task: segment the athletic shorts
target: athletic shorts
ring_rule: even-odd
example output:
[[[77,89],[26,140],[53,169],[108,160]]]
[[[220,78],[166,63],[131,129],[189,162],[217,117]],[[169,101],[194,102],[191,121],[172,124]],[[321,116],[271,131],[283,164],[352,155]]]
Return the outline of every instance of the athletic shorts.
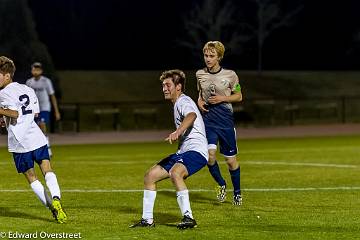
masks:
[[[16,168],[18,172],[19,173],[23,173],[32,168],[34,168],[34,160],[37,164],[41,164],[42,160],[50,160],[48,149],[47,145],[44,145],[44,146],[37,149],[36,150],[24,153],[13,153],[13,156]]]
[[[217,149],[217,143],[219,142],[220,149],[220,153],[224,155],[224,156],[231,157],[236,155],[238,151],[237,148],[236,137],[236,133],[234,128],[221,129],[219,128],[206,127],[206,134],[208,142],[208,149]]]
[[[38,116],[38,117],[35,118],[35,122],[38,124],[42,122],[46,124],[49,124],[50,122],[50,112],[48,111],[40,111],[40,112]]]
[[[177,154],[179,153],[172,154],[160,161],[158,164],[159,165],[164,168],[167,172],[169,172],[171,168],[176,164],[174,163],[179,163],[183,164],[186,168],[188,172],[188,176],[190,176],[197,172],[202,168],[207,165],[207,160],[204,156],[199,153],[195,151],[188,151],[183,153]]]

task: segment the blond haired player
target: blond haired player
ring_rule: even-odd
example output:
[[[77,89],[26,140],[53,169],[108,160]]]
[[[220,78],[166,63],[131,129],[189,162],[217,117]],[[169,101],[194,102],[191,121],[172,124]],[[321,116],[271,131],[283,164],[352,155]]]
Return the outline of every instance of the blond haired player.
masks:
[[[206,67],[196,72],[197,83],[199,92],[198,105],[203,115],[208,143],[209,158],[208,163],[208,169],[215,180],[218,184],[217,191],[217,198],[220,202],[224,202],[226,198],[226,183],[220,172],[216,159],[216,153],[218,142],[220,147],[220,152],[224,157],[228,166],[234,190],[233,201],[233,205],[242,205],[242,199],[240,185],[240,167],[237,161],[236,156],[237,152],[236,135],[233,118],[233,114],[232,103],[242,101],[242,95],[238,77],[234,71],[222,68],[220,63],[224,56],[225,48],[221,42],[217,41],[210,41],[205,44],[203,48],[203,56]]]

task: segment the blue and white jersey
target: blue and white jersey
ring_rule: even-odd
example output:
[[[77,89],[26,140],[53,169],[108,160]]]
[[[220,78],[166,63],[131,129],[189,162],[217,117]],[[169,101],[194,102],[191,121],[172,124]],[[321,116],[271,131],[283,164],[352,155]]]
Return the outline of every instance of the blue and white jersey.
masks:
[[[226,104],[222,103],[214,105],[209,104],[208,108],[208,112],[203,112],[203,116],[204,122],[207,128],[208,127],[222,129],[233,129],[234,127],[234,123],[233,112],[228,108]]]
[[[26,85],[30,87],[34,90],[39,101],[40,111],[51,111],[51,105],[49,97],[49,95],[53,95],[55,93],[54,90],[51,80],[43,76],[39,76],[41,77],[37,81],[35,78],[31,78],[26,81]]]
[[[178,128],[187,114],[193,112],[198,116],[195,120],[193,125],[186,130],[180,138],[179,141],[178,153],[183,153],[189,151],[194,151],[198,152],[208,160],[208,150],[207,148],[208,144],[207,142],[205,128],[202,116],[193,100],[189,97],[184,94],[182,94],[176,101],[174,105],[174,119],[176,128]]]
[[[13,110],[18,112],[18,119],[4,117],[8,133],[8,148],[9,152],[23,153],[35,150],[47,144],[47,140],[45,136],[34,120],[35,113],[39,113],[39,107],[38,100],[33,89],[23,84],[12,82],[0,91],[0,107]]]

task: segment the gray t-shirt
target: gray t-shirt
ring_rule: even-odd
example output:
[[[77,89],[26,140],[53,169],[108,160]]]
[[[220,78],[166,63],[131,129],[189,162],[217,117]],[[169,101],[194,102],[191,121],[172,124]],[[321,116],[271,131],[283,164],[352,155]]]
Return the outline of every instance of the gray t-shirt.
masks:
[[[196,72],[198,90],[201,91],[201,95],[205,102],[208,102],[208,98],[215,95],[226,96],[231,96],[232,92],[236,92],[239,85],[239,80],[237,74],[233,70],[223,69],[216,73],[212,73],[208,72],[206,68],[205,69],[201,69]],[[232,107],[231,103],[224,103],[232,112]]]
[[[39,102],[40,110],[41,111],[51,111],[51,105],[50,101],[49,96],[54,94],[54,89],[50,79],[47,78],[43,76],[41,76],[38,81],[33,78],[31,78],[26,81],[26,85],[30,87],[34,90]]]

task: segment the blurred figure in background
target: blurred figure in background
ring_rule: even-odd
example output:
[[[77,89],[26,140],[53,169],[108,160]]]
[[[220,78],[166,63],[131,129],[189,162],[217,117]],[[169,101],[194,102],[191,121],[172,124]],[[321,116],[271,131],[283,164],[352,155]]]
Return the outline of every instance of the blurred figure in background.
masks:
[[[47,134],[47,130],[50,124],[50,120],[51,104],[52,104],[55,116],[55,120],[58,121],[62,118],[61,117],[58,106],[53,85],[50,79],[42,75],[43,71],[42,64],[39,62],[34,62],[31,67],[31,72],[33,77],[26,81],[26,85],[33,88],[39,101],[40,109],[40,114],[36,117],[35,121],[46,136],[48,140],[48,145],[49,155],[52,156],[52,153],[50,145],[49,138]]]
[[[196,72],[197,83],[199,92],[198,105],[203,115],[208,143],[209,158],[208,163],[208,167],[211,174],[218,184],[217,189],[217,198],[219,202],[224,202],[226,198],[226,182],[222,176],[216,160],[216,152],[218,142],[220,147],[220,152],[225,158],[231,177],[234,190],[233,201],[233,205],[242,205],[242,199],[240,185],[240,167],[236,158],[237,150],[235,126],[234,125],[232,103],[242,101],[242,95],[238,77],[234,71],[221,68],[220,63],[224,56],[225,48],[221,42],[217,41],[210,41],[205,44],[203,48],[203,56],[206,67]]]

